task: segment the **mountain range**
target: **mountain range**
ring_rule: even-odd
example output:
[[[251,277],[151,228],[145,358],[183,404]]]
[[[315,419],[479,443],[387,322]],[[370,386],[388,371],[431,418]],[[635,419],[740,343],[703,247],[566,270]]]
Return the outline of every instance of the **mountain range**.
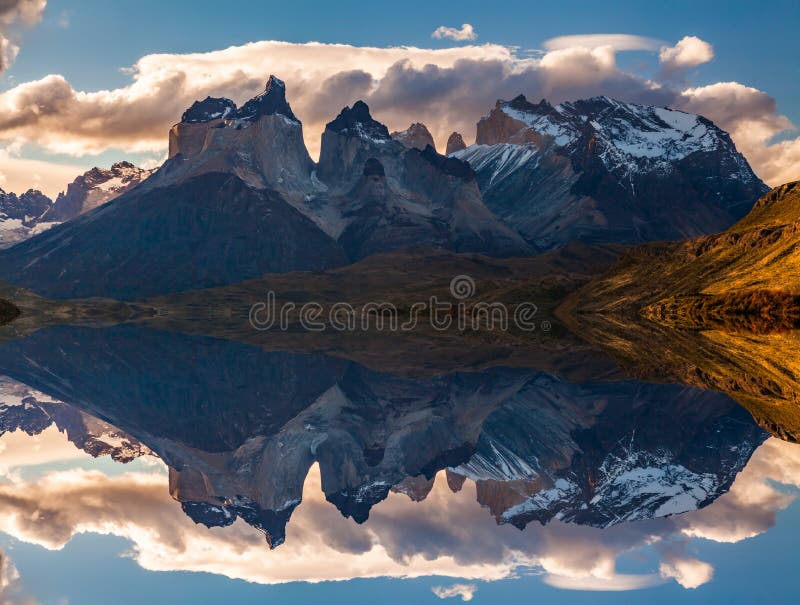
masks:
[[[427,127],[418,123],[394,134],[374,118],[362,100],[345,109],[324,128],[319,162],[312,161],[304,145],[302,125],[286,99],[286,84],[272,75],[263,92],[239,107],[230,98],[210,98],[195,102],[169,132],[169,159],[151,177],[129,165],[120,165],[112,180],[126,187],[113,201],[69,191],[42,215],[57,220],[76,212],[85,212],[0,254],[0,278],[55,298],[99,296],[130,299],[175,291],[225,285],[271,273],[325,269],[352,263],[373,254],[420,245],[498,257],[525,256],[574,241],[625,243],[678,238],[724,229],[740,218],[766,189],[725,133],[704,118],[669,109],[626,104],[603,97],[559,105],[531,104],[521,96],[498,105],[478,123],[477,144],[466,148],[457,132],[450,136],[447,156],[437,154]],[[88,172],[81,183],[95,183]]]
[[[703,117],[667,108],[639,105],[598,97],[551,106],[545,99],[535,105],[521,95],[510,101],[498,101],[494,109],[478,122],[476,144],[451,155],[469,162],[475,171],[487,206],[537,247],[547,249],[575,240],[628,243],[658,240],[677,240],[724,230],[747,213],[756,199],[768,190],[735,147],[728,134]]]

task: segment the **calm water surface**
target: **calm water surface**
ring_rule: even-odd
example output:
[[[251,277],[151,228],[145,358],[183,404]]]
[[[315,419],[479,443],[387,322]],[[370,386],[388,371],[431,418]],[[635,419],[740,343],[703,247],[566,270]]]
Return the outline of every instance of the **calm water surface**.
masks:
[[[727,395],[682,386],[639,382],[614,375],[578,383],[536,370],[499,367],[483,371],[414,376],[380,372],[340,358],[269,351],[239,343],[124,326],[104,329],[55,327],[0,345],[0,539],[3,581],[10,602],[51,604],[204,603],[385,603],[622,602],[754,603],[767,598],[789,600],[800,590],[796,537],[800,524],[800,446],[773,438]]]

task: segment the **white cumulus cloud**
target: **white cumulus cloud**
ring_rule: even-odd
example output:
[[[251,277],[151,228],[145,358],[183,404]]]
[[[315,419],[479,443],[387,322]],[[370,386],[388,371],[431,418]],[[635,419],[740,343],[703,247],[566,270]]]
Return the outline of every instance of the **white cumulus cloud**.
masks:
[[[462,601],[468,602],[472,600],[477,589],[476,584],[456,584],[449,586],[438,586],[432,587],[432,592],[441,599],[453,598],[460,597]]]
[[[450,39],[456,41],[473,41],[477,39],[477,34],[471,24],[465,23],[459,28],[443,26],[439,26],[432,34],[432,37],[438,39]]]
[[[672,578],[682,586],[689,589],[694,589],[708,582],[712,579],[714,571],[713,567],[708,563],[691,558],[675,558],[668,559],[660,564],[659,573],[664,578]]]
[[[685,36],[674,46],[662,46],[659,53],[659,60],[663,67],[668,70],[686,69],[691,68],[710,61],[714,58],[714,51],[711,44],[695,36]]]

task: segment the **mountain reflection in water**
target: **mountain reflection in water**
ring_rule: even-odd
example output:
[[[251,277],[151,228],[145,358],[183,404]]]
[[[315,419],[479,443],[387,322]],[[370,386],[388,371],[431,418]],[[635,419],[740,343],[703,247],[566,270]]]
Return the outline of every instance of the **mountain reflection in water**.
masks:
[[[108,328],[52,327],[0,345],[0,366],[10,378],[0,383],[4,480],[0,494],[4,532],[22,541],[59,549],[78,532],[112,533],[132,541],[136,560],[146,569],[205,571],[262,583],[383,576],[446,576],[489,580],[508,577],[521,569],[539,570],[549,584],[571,588],[639,588],[674,579],[683,586],[697,586],[711,580],[713,568],[672,543],[687,536],[730,542],[761,533],[790,502],[768,480],[800,484],[800,450],[768,435],[748,412],[725,394],[681,385],[644,383],[616,376],[577,383],[542,371],[503,367],[417,378],[373,371],[351,361],[319,355],[273,352],[238,342],[152,330],[128,325]],[[648,574],[625,574],[615,571],[619,555],[661,542],[658,562]],[[46,464],[79,456],[80,450],[136,467],[114,474],[78,467],[49,469]],[[20,467],[39,467],[39,477],[13,470]],[[31,442],[43,458],[30,458]]]

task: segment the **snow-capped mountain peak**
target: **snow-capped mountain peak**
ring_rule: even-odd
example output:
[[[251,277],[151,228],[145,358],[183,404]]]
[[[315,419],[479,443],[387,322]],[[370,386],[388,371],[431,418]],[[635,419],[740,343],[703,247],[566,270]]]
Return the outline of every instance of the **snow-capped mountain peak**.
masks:
[[[552,106],[545,99],[534,105],[521,95],[509,102],[499,101],[496,109],[519,123],[520,130],[526,129],[548,137],[559,147],[568,147],[583,138],[591,138],[607,152],[602,157],[605,164],[612,169],[624,164],[626,159],[668,162],[682,159],[696,151],[713,151],[721,146],[732,145],[728,136],[707,119],[675,109],[626,103],[602,96]]]

